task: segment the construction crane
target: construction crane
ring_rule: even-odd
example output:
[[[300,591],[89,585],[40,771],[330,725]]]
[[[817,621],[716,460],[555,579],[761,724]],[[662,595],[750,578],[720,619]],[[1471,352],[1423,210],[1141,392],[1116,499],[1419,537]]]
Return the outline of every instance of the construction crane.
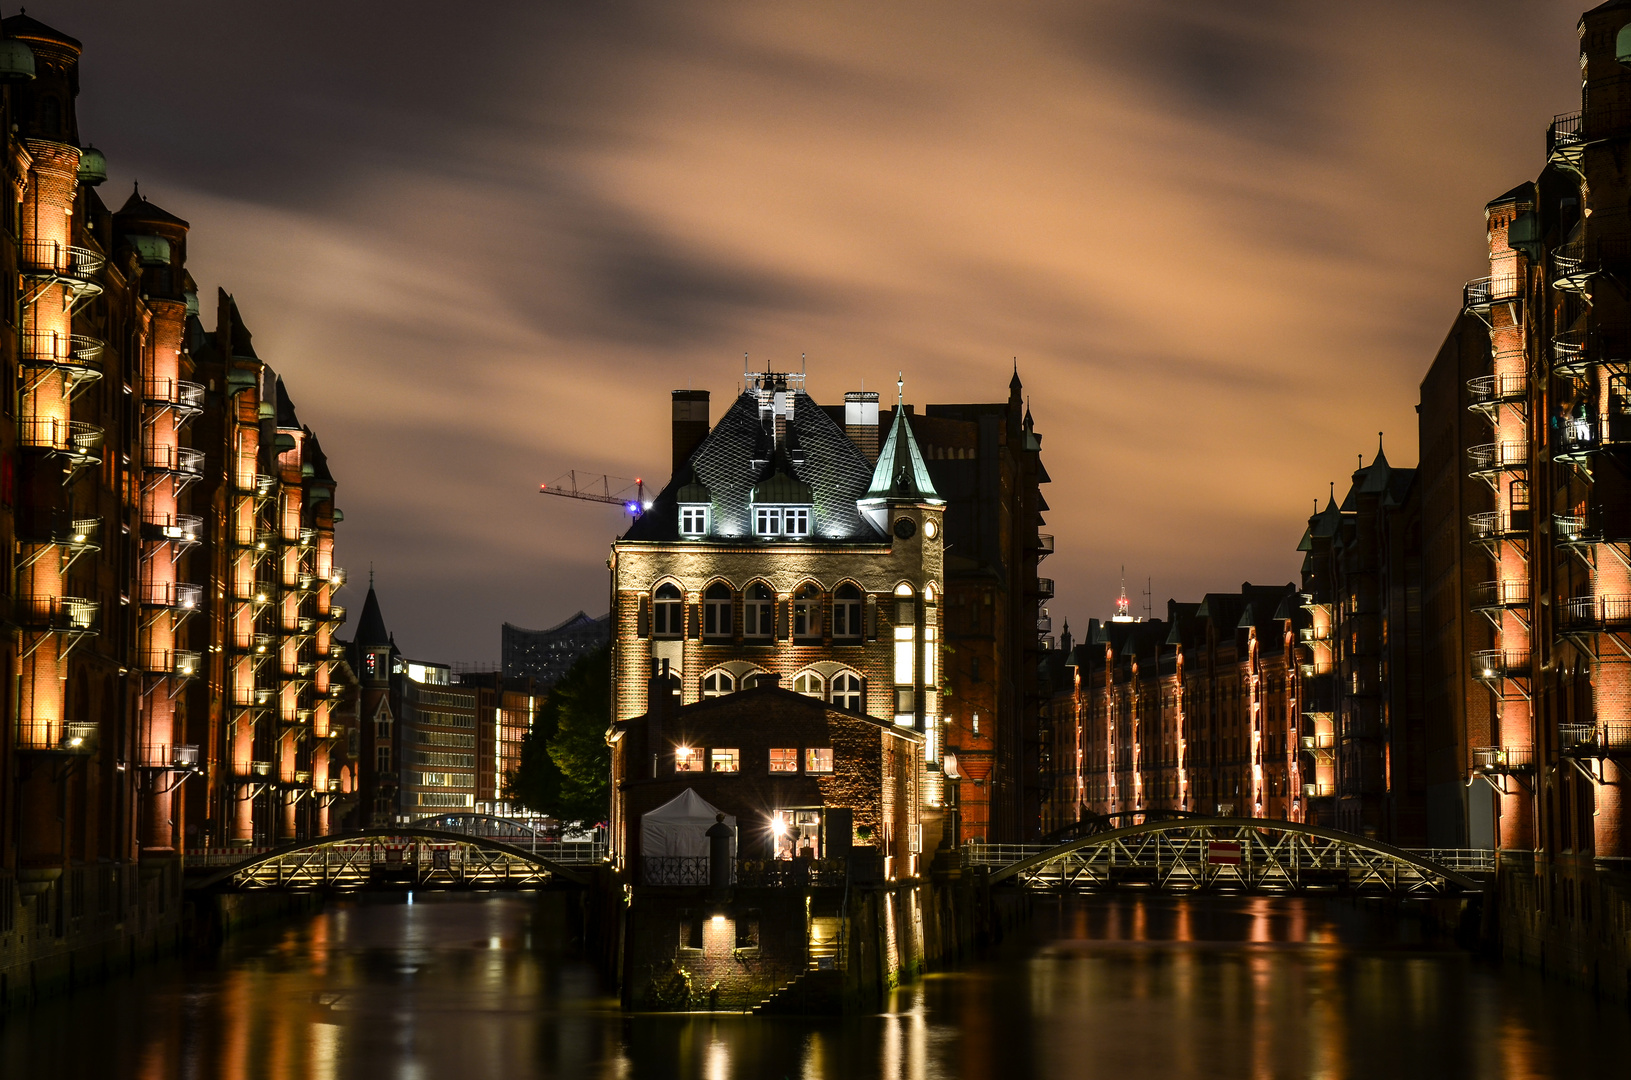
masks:
[[[540,484],[539,493],[582,500],[621,505],[632,518],[638,518],[652,505],[645,498],[643,480],[638,478],[632,480],[602,474],[579,477],[574,469],[548,484]],[[611,487],[612,481],[618,481],[621,486],[615,490]]]

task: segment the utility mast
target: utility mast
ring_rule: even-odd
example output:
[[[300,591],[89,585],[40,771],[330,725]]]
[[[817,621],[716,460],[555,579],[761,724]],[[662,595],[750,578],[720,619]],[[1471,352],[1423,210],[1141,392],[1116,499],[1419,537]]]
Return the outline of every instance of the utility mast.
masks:
[[[645,498],[643,480],[638,477],[632,480],[603,474],[578,476],[574,469],[550,483],[540,485],[539,493],[623,506],[626,513],[633,518],[638,518],[652,505]],[[619,482],[618,489],[613,489],[611,484],[614,480]]]

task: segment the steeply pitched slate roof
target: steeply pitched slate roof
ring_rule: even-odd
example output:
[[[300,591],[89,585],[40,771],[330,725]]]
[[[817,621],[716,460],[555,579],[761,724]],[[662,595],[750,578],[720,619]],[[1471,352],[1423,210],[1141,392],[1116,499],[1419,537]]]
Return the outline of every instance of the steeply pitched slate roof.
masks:
[[[190,227],[188,222],[164,210],[140,195],[134,188],[132,194],[116,213],[119,217],[139,221],[156,222],[172,224],[185,228]]]
[[[751,490],[773,474],[773,440],[761,423],[757,396],[749,391],[739,396],[692,454],[688,468],[677,471],[644,515],[631,525],[622,539],[634,541],[679,541],[678,489],[693,483],[704,485],[712,497],[713,533],[716,538],[751,537]],[[873,471],[871,463],[824,410],[802,391],[793,395],[793,413],[788,425],[788,444],[797,452],[784,460],[794,479],[811,487],[812,503],[811,539],[874,542],[880,534],[860,517],[856,504],[865,494]]]
[[[295,407],[286,390],[283,380],[279,376],[276,381],[276,401],[277,423],[280,428],[297,428],[301,426],[296,413]]]
[[[361,647],[382,645],[390,643],[390,636],[386,629],[374,588],[371,583],[359,618],[354,636],[354,643]]]
[[[68,45],[76,49],[83,48],[80,41],[37,20],[24,14],[19,14],[4,18],[0,26],[6,36],[25,39],[52,41]]]
[[[891,429],[881,450],[865,498],[872,499],[902,498],[914,501],[944,502],[935,488],[903,408],[897,406]]]

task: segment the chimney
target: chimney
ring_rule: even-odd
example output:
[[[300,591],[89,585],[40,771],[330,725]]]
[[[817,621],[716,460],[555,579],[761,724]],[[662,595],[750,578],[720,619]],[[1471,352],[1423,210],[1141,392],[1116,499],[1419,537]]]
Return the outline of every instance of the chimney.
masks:
[[[705,390],[676,390],[672,392],[673,473],[678,475],[709,432],[709,392]]]
[[[845,392],[845,433],[854,444],[861,449],[871,463],[876,464],[879,452],[879,395],[875,392]]]
[[[648,684],[647,709],[646,752],[652,760],[652,778],[659,775],[664,733],[664,720],[671,715],[674,703],[669,680],[669,659],[652,659],[652,677]]]

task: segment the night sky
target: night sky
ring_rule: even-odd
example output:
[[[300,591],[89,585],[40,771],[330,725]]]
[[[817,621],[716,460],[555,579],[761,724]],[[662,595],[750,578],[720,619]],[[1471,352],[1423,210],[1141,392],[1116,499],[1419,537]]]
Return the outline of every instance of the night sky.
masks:
[[[810,393],[827,403],[862,385],[888,393],[902,370],[909,402],[1002,400],[1017,356],[1051,476],[1055,624],[1109,614],[1123,563],[1133,599],[1152,576],[1156,601],[1295,578],[1304,517],[1385,430],[1390,461],[1414,465],[1416,387],[1481,261],[1483,203],[1540,171],[1549,117],[1579,107],[1575,0],[1386,0],[1341,4],[1289,0],[937,3],[492,3],[35,0],[28,13],[83,40],[80,133],[110,160],[103,199],[117,207],[135,179],[151,200],[191,221],[190,266],[211,313],[215,287],[226,287],[328,453],[345,514],[336,557],[352,574],[343,600],[357,613],[372,563],[388,625],[411,657],[495,662],[501,621],[539,627],[607,604],[606,554],[622,520],[616,508],[539,496],[536,487],[571,468],[666,481],[671,388],[710,388],[717,419],[737,389],[743,366],[808,367]]]

